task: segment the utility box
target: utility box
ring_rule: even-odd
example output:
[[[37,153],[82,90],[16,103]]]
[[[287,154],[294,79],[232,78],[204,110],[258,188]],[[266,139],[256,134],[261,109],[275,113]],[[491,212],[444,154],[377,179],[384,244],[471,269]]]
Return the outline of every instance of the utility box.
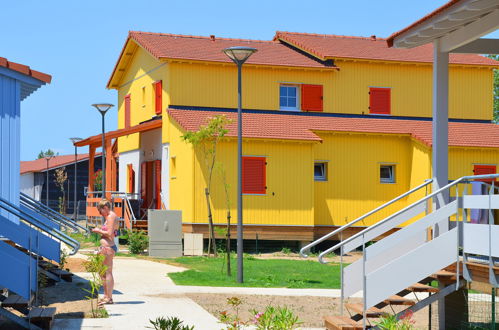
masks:
[[[193,233],[184,233],[184,255],[189,256],[202,256],[203,254],[203,234]]]
[[[156,257],[165,257],[169,258],[182,256],[182,220],[181,211],[167,210],[150,210],[148,212],[148,225],[149,247],[149,255]]]

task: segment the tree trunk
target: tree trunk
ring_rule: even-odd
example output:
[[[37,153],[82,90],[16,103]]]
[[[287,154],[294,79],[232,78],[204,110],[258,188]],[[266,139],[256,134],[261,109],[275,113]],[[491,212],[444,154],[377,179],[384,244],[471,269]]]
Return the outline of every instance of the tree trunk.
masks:
[[[231,254],[230,245],[230,236],[231,238],[230,229],[230,225],[231,227],[230,220],[231,218],[230,211],[229,209],[227,212],[227,227],[226,244],[227,264],[227,276],[231,277],[231,263],[230,258]]]
[[[209,232],[208,254],[209,256],[210,254],[210,250],[213,250],[213,253],[214,257],[217,257],[217,254],[215,240],[214,229],[213,225],[211,208],[210,203],[209,197],[210,193],[208,188],[205,188],[205,193],[206,197],[208,214]]]

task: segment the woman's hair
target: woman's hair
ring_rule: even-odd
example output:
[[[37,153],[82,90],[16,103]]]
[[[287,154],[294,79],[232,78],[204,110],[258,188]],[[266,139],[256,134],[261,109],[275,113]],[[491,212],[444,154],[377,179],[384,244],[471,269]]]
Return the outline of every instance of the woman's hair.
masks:
[[[110,201],[106,199],[103,199],[98,203],[97,208],[98,210],[102,210],[104,207],[108,207],[106,208],[111,209],[111,205]]]

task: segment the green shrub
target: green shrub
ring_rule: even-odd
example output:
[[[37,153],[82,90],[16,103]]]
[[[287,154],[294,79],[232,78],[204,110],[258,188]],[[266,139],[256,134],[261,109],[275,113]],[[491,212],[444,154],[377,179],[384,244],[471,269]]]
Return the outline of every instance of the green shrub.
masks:
[[[163,317],[159,317],[155,319],[157,320],[149,320],[150,322],[156,330],[193,330],[195,326],[191,326],[183,325],[183,321],[175,317],[170,317],[166,319]]]
[[[416,321],[412,320],[413,315],[412,311],[409,310],[403,314],[399,319],[394,315],[387,315],[380,318],[379,322],[375,324],[377,328],[384,330],[411,330],[416,329],[414,325]]]
[[[148,237],[145,233],[144,231],[132,230],[134,231],[128,231],[129,252],[133,254],[139,254],[144,252],[144,250],[148,248],[148,244],[149,242]]]
[[[267,306],[264,312],[259,312],[255,310],[252,311],[254,316],[253,322],[258,330],[290,330],[294,329],[301,323],[296,315],[289,309],[285,305],[284,307],[280,307]]]

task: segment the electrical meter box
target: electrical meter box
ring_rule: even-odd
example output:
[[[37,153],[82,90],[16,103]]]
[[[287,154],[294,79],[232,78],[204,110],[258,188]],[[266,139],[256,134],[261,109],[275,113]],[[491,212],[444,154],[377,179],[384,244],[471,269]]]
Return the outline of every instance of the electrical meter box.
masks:
[[[148,212],[148,225],[149,247],[149,255],[156,257],[165,257],[169,258],[182,256],[182,218],[181,211],[171,210],[154,210],[150,209]]]

